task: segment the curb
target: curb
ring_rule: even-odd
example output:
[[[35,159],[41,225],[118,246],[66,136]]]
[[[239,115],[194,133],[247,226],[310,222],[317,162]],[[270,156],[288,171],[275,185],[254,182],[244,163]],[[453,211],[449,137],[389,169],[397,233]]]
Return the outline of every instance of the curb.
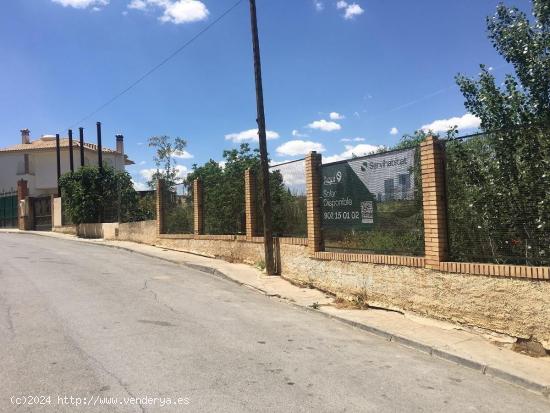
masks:
[[[335,315],[305,306],[300,305],[278,295],[272,295],[261,289],[234,279],[214,267],[177,261],[122,246],[112,245],[102,242],[84,240],[76,237],[72,239],[51,236],[46,234],[23,231],[1,231],[4,233],[27,234],[60,239],[68,241],[76,241],[85,244],[114,248],[183,266],[201,272],[221,278],[241,286],[245,286],[270,298],[277,298],[283,300],[296,308],[321,315],[329,319],[337,321],[380,337],[390,342],[420,351],[433,357],[448,361],[479,372],[486,375],[520,387],[539,394],[550,399],[550,386],[532,381],[501,369],[489,366],[444,350],[432,347],[415,340],[400,336],[384,330]],[[158,248],[163,247],[152,245]]]

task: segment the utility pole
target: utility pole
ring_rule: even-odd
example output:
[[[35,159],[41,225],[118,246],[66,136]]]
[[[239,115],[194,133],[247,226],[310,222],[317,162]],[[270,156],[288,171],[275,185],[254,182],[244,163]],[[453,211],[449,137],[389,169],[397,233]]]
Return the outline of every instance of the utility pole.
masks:
[[[259,133],[260,164],[261,168],[262,185],[263,189],[262,194],[263,218],[264,230],[264,239],[265,261],[266,271],[268,275],[275,275],[275,269],[272,230],[272,216],[271,199],[269,181],[269,171],[266,136],[266,126],[264,108],[263,91],[260,52],[256,10],[256,4],[255,0],[249,0],[250,6],[252,36],[254,61],[257,109],[257,121]]]

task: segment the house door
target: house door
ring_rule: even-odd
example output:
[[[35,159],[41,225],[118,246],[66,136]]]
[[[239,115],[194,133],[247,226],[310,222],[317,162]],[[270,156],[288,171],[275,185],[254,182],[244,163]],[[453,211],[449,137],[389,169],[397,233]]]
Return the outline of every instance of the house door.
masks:
[[[52,228],[51,203],[51,196],[46,196],[48,197],[30,198],[31,202],[33,221],[33,229],[41,231],[50,231]]]

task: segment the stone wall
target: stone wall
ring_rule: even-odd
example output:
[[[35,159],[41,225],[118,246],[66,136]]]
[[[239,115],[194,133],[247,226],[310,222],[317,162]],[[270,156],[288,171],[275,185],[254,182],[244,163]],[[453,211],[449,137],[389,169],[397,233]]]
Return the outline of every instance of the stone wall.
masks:
[[[154,219],[150,221],[144,221],[119,224],[117,240],[126,241],[148,244],[156,244],[157,236],[157,223]]]
[[[65,225],[67,226],[52,227],[52,231],[55,232],[71,235],[77,235],[77,226],[75,225]]]
[[[76,234],[78,237],[96,239],[103,238],[103,224],[78,224],[76,227]]]
[[[360,294],[365,296],[370,305],[411,312],[438,319],[494,331],[516,337],[532,338],[550,349],[550,285],[549,281],[466,275],[441,272],[427,269],[349,262],[308,259],[306,247],[290,245],[281,245],[282,269],[282,276],[291,280],[307,283],[340,296],[348,297]]]
[[[264,248],[262,243],[254,242],[249,242],[242,240],[231,239],[225,240],[193,239],[192,237],[186,238],[179,238],[162,236],[156,240],[156,245],[163,246],[172,249],[210,257],[223,259],[229,262],[240,262],[255,265],[263,261]]]

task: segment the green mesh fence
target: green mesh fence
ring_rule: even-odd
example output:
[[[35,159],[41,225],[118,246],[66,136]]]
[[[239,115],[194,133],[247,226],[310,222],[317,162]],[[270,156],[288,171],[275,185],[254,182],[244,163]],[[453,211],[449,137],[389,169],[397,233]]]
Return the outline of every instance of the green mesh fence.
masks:
[[[226,175],[223,181],[203,182],[204,233],[211,235],[241,235],[246,234],[245,211],[244,188],[244,172],[239,171],[232,175]]]
[[[274,236],[283,237],[307,237],[307,224],[305,170],[305,159],[297,160],[274,165],[270,167],[270,185],[272,204],[272,214],[273,232]],[[262,194],[262,185],[257,172],[256,175],[257,179],[256,186],[255,199],[257,223],[256,226],[256,235],[260,236],[263,235],[263,217]]]
[[[419,147],[381,153],[323,165],[321,186],[322,226],[326,250],[420,256],[424,255],[424,241],[421,182]]]
[[[12,190],[13,191],[0,191],[0,228],[12,228],[17,227],[17,219],[18,215],[17,210],[18,206],[17,197],[17,192]]]
[[[192,234],[194,227],[194,216],[192,191],[188,191],[184,184],[179,184],[170,189],[164,189],[162,194],[164,206],[164,233],[171,234]]]
[[[462,138],[445,141],[446,163],[447,209],[450,259],[454,261],[500,263],[527,265],[550,265],[550,127],[538,125],[484,133]]]

